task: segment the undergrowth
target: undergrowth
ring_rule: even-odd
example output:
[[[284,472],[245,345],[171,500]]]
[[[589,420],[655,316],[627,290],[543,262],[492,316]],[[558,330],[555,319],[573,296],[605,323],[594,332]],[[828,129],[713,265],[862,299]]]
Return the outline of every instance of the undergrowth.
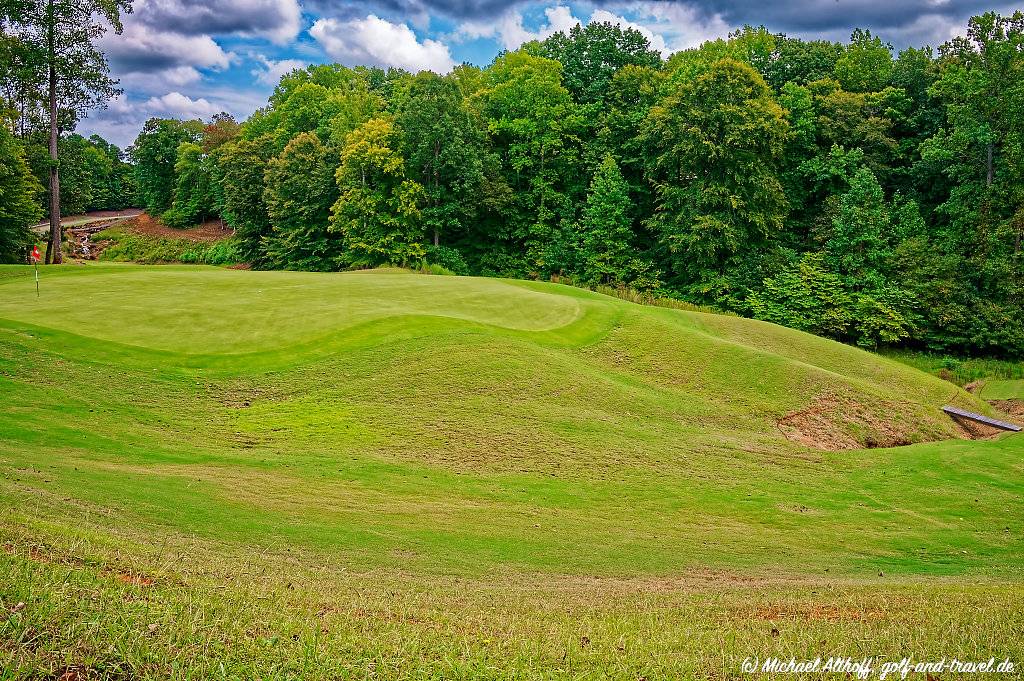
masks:
[[[109,229],[98,233],[93,238],[98,241],[107,240],[113,242],[101,252],[99,259],[103,261],[134,262],[145,264],[174,263],[220,265],[233,264],[242,261],[235,240],[230,238],[211,242],[199,242],[187,239],[158,238],[144,235],[128,233],[115,229]]]
[[[944,354],[903,350],[889,350],[883,354],[903,363],[957,384],[963,386],[975,381],[987,379],[1019,380],[1024,378],[1024,361],[1017,361],[986,358],[959,358]]]

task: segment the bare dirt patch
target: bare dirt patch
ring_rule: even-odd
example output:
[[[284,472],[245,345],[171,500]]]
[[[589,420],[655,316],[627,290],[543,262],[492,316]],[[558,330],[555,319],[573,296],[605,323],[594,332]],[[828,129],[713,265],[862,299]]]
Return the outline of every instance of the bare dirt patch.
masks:
[[[962,437],[966,439],[983,439],[996,436],[1006,432],[1004,430],[966,419],[951,417],[960,432]]]
[[[115,578],[122,583],[146,587],[151,586],[155,584],[155,579],[146,575],[129,572],[115,572]]]
[[[87,223],[67,228],[75,258],[95,261],[112,240],[95,239],[95,235],[111,227],[117,227],[128,233],[163,239],[187,240],[198,243],[210,243],[230,237],[235,233],[220,220],[211,220],[191,228],[183,229],[173,228],[144,212],[136,210],[131,212],[117,212],[111,211],[91,213],[88,217],[94,218]],[[109,219],[94,219],[104,217],[104,213],[110,213]]]
[[[1011,399],[1009,400],[990,400],[990,404],[1003,413],[1018,420],[1024,420],[1024,400]]]
[[[970,393],[979,395],[985,384],[985,381],[981,380],[977,380],[969,383],[964,386],[964,390]]]
[[[873,410],[852,399],[829,393],[816,397],[807,408],[784,415],[777,423],[779,429],[787,439],[808,447],[831,451],[865,448],[878,448],[902,446],[913,442],[913,434],[918,430],[911,424],[902,424],[879,414],[900,414],[897,405],[879,405]]]
[[[125,230],[139,234],[160,238],[179,239],[186,239],[197,242],[211,242],[223,239],[232,235],[233,231],[220,220],[211,220],[191,228],[183,229],[169,227],[159,219],[143,213],[136,217],[125,221],[121,224]]]

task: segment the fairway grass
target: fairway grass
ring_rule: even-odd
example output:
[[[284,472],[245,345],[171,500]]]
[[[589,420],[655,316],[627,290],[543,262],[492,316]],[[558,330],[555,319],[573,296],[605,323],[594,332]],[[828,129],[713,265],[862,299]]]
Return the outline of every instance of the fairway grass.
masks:
[[[29,267],[0,267],[0,610],[0,678],[58,677],[69,669],[86,678],[733,678],[748,655],[1008,658],[1024,665],[1024,435],[966,441],[939,408],[946,403],[990,414],[989,406],[954,385],[877,355],[762,322],[645,306],[553,284],[377,271],[334,274],[241,271],[201,267],[105,265],[44,268],[38,299]],[[861,447],[832,452],[806,445],[818,435]],[[896,439],[910,446],[865,448]]]

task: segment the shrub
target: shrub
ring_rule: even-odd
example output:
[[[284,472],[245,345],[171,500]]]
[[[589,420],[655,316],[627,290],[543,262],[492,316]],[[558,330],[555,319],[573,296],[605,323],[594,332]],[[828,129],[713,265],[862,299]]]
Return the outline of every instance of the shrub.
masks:
[[[445,246],[435,246],[431,245],[426,248],[426,253],[425,260],[431,266],[438,266],[450,274],[464,276],[470,274],[470,269],[460,251],[454,248]]]
[[[198,242],[186,239],[158,238],[143,235],[126,233],[115,229],[107,229],[96,234],[93,239],[113,241],[98,255],[101,261],[134,262],[145,264],[177,263],[217,265],[233,264],[242,261],[237,240],[232,238],[211,242]]]

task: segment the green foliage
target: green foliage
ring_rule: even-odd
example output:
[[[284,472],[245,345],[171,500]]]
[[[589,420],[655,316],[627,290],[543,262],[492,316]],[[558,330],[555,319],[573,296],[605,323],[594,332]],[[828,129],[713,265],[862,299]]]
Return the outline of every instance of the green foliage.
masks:
[[[223,191],[223,218],[235,231],[242,257],[248,262],[259,265],[265,260],[262,244],[265,236],[270,233],[271,225],[264,199],[264,177],[269,158],[270,146],[268,137],[253,139],[238,138],[226,144],[219,150],[218,161]]]
[[[539,45],[539,55],[558,62],[562,65],[563,84],[577,102],[585,104],[603,102],[610,83],[616,72],[627,66],[659,69],[662,63],[660,55],[650,47],[648,40],[636,29],[606,22],[592,22],[585,25],[576,24],[567,32],[556,32]]]
[[[781,92],[788,82],[796,86],[804,86],[815,81],[830,77],[835,73],[835,65],[845,52],[843,44],[822,40],[804,40],[779,34],[774,37],[774,56],[759,69],[766,81],[775,91]]]
[[[808,253],[797,263],[765,281],[761,289],[751,294],[747,302],[751,314],[756,318],[836,339],[855,342],[859,345],[870,347],[894,344],[908,337],[913,329],[913,320],[903,311],[908,305],[901,291],[891,288],[878,288],[869,293],[852,291],[841,277],[830,271],[822,254]]]
[[[632,247],[631,206],[626,184],[613,157],[609,154],[597,169],[590,186],[590,190],[580,223],[580,275],[585,282],[591,285],[606,284],[625,284],[631,280],[630,271],[635,252]]]
[[[344,245],[345,257],[350,264],[358,266],[389,264],[406,265],[420,262],[425,254],[420,208],[425,198],[423,186],[406,177],[404,160],[396,149],[397,135],[393,122],[385,118],[375,118],[365,123],[347,136],[336,178],[340,194],[332,210],[331,230],[340,234]]]
[[[173,203],[169,211],[164,214],[163,219],[171,226],[184,227],[201,223],[219,213],[214,163],[212,159],[200,144],[185,141],[178,147],[174,169],[176,179]]]
[[[339,196],[333,180],[335,155],[312,133],[302,133],[291,140],[279,156],[269,161],[265,173],[264,201],[273,228],[265,238],[263,247],[270,266],[282,269],[329,270],[336,268],[340,254],[340,239],[328,231],[330,209]]]
[[[844,53],[835,63],[834,71],[836,78],[844,89],[850,92],[876,92],[882,90],[889,84],[893,71],[892,46],[882,43],[881,39],[862,29],[855,29],[851,37],[851,41]]]
[[[563,265],[551,251],[562,244],[562,225],[576,218],[566,190],[579,172],[579,134],[584,121],[568,90],[561,84],[561,66],[558,62],[522,52],[513,52],[498,57],[486,73],[486,85],[476,96],[489,130],[491,142],[502,158],[504,181],[512,190],[512,202],[507,211],[507,232],[511,242],[526,252],[523,266],[533,271],[547,272],[556,271]]]
[[[60,137],[58,145],[58,165],[60,172],[61,198],[61,215],[72,215],[95,210],[120,210],[135,205],[136,199],[133,167],[124,160],[122,151],[95,134],[88,139],[76,134]],[[44,187],[48,185],[51,164],[45,136],[38,131],[25,136],[26,157],[35,176]],[[47,195],[40,194],[39,202],[45,214],[48,210],[49,200]]]
[[[199,242],[188,239],[159,238],[120,230],[115,227],[98,233],[93,238],[99,241],[112,241],[100,254],[99,259],[103,261],[151,264],[183,263],[190,264],[223,265],[235,264],[242,260],[237,240],[231,239],[209,242]]]
[[[452,247],[428,245],[425,250],[425,261],[431,266],[438,266],[453,274],[461,276],[469,275],[471,272],[469,267],[460,251]]]
[[[823,336],[845,339],[851,326],[854,309],[854,301],[839,277],[828,270],[821,254],[807,254],[795,265],[764,281],[762,289],[751,294],[747,302],[752,315],[756,318]]]
[[[993,380],[1002,381],[1024,381],[1024,362],[1000,360],[987,358],[962,358],[940,353],[900,350],[890,350],[883,354],[915,368],[943,378],[962,386],[982,379],[987,383]],[[982,395],[987,399],[1000,399],[996,397],[989,398],[987,390]]]
[[[670,255],[673,272],[685,282],[701,280],[706,272],[721,271],[730,258],[775,236],[781,228],[787,205],[778,173],[789,128],[783,112],[758,73],[748,65],[724,58],[651,111],[643,134],[652,153],[648,173],[656,188],[657,207],[648,224],[660,235],[661,244]]]
[[[37,202],[37,197],[44,190],[30,171],[20,144],[0,119],[0,262],[25,262],[26,248],[36,240],[28,227],[41,219],[43,213]]]
[[[889,238],[894,233],[889,207],[886,203],[883,190],[870,170],[862,167],[856,171],[850,179],[850,187],[840,198],[832,220],[825,246],[827,260],[834,270],[842,273],[847,280],[865,288],[872,288],[881,284],[882,270],[889,255]]]
[[[138,199],[142,206],[158,216],[171,208],[177,183],[175,168],[178,158],[178,149],[184,143],[199,143],[202,138],[203,124],[199,121],[184,121],[151,118],[147,122],[129,152],[135,164]]]
[[[457,81],[451,77],[441,77],[429,72],[421,72],[400,85],[395,97],[397,101],[395,124],[400,131],[399,144],[408,177],[424,188],[425,198],[421,213],[423,227],[437,245],[443,237],[448,241],[465,234],[474,218],[480,213],[476,199],[484,185],[484,154],[485,131],[479,116],[472,111],[463,97]]]

